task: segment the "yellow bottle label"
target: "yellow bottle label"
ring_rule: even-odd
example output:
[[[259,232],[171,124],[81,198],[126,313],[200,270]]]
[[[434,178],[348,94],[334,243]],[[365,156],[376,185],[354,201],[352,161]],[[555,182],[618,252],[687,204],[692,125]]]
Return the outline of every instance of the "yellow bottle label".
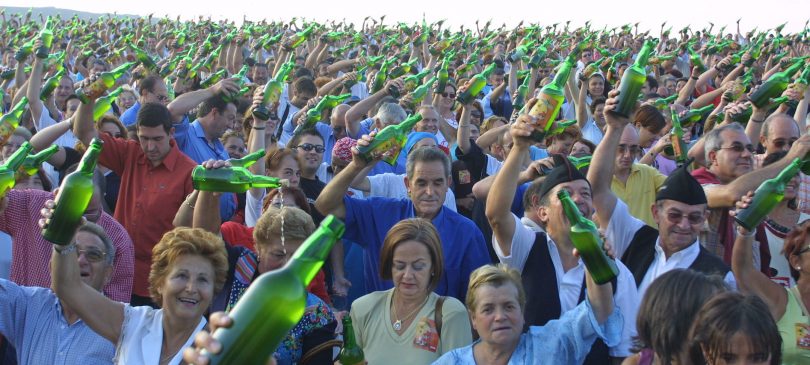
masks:
[[[549,95],[544,93],[541,93],[537,102],[530,112],[530,114],[536,118],[536,124],[534,124],[534,129],[541,129],[544,131],[548,129],[553,121],[559,106],[560,101]]]

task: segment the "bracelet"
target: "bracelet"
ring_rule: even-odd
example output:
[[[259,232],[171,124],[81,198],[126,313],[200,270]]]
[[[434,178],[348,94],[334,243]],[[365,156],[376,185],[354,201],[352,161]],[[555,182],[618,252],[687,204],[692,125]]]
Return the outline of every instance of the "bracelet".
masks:
[[[251,126],[251,129],[254,130],[264,130],[267,128],[265,127],[255,127]]]
[[[55,245],[53,246],[55,251],[59,254],[65,256],[63,255],[67,255],[72,252],[76,251],[76,248],[75,241],[73,241],[69,244],[64,246]],[[59,248],[62,247],[61,249]]]

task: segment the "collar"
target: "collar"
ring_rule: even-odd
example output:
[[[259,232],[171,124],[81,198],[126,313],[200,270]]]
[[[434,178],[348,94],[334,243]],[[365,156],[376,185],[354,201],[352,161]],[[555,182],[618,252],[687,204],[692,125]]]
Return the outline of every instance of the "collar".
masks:
[[[189,125],[189,130],[191,134],[203,140],[207,143],[211,143],[207,138],[204,129],[198,118],[197,120],[196,120]]]
[[[149,169],[153,169],[162,165],[166,167],[166,169],[170,171],[174,171],[182,154],[178,148],[175,139],[172,137],[170,140],[170,150],[158,166],[153,166],[150,161],[148,161],[143,151],[140,146],[138,147],[140,151],[137,162],[139,164],[148,166]]]
[[[540,232],[545,232],[545,231],[542,227],[532,220],[524,216],[520,218],[521,223],[526,227],[537,233]],[[547,238],[550,240],[550,237]]]
[[[670,257],[667,259],[662,247],[661,248],[660,234],[656,241],[655,247],[655,251],[656,257],[661,257],[668,261],[674,259],[683,260],[687,259],[691,257],[693,262],[698,255],[700,251],[700,242],[698,238],[692,244],[681,250],[676,252]]]

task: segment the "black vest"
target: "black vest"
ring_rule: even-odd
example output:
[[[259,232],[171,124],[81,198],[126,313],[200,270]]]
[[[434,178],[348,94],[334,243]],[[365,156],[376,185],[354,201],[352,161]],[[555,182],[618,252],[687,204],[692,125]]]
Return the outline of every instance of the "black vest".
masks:
[[[636,232],[621,260],[628,268],[634,276],[637,286],[639,286],[647,272],[655,257],[655,246],[659,233],[655,228],[645,225]],[[699,244],[700,251],[696,259],[689,267],[690,269],[707,274],[713,274],[726,275],[730,270],[726,264],[717,256],[711,253]]]
[[[527,300],[524,310],[524,315],[526,326],[544,326],[548,321],[561,318],[561,307],[555,269],[547,245],[546,233],[538,232],[533,246],[530,251],[522,270],[521,277]],[[589,365],[606,364],[610,363],[608,348],[601,339],[597,339],[594,343],[590,352],[583,363]],[[583,277],[583,283],[578,302],[585,300],[586,288]],[[616,291],[617,279],[613,278],[612,284],[614,295]]]

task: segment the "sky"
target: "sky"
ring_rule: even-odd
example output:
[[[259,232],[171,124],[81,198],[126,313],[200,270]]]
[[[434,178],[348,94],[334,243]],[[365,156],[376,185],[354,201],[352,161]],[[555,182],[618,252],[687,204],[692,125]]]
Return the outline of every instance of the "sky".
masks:
[[[461,1],[439,0],[326,0],[280,1],[233,0],[221,1],[199,0],[192,1],[142,0],[117,1],[111,0],[25,0],[21,1],[1,1],[4,6],[40,7],[57,6],[61,8],[102,13],[116,11],[120,14],[146,15],[153,12],[157,16],[169,15],[189,19],[202,15],[216,20],[223,19],[237,20],[238,24],[245,15],[249,20],[270,19],[290,19],[295,16],[322,21],[327,19],[346,20],[359,25],[365,16],[386,16],[385,23],[392,24],[396,21],[411,22],[421,20],[424,13],[429,22],[447,18],[447,24],[455,26],[463,25],[474,28],[476,19],[480,19],[482,24],[492,17],[494,25],[506,24],[512,27],[522,20],[546,25],[571,20],[573,26],[579,26],[590,19],[595,27],[612,26],[640,22],[640,30],[652,29],[656,34],[665,20],[676,31],[690,24],[696,29],[706,27],[711,20],[715,25],[715,30],[724,25],[733,31],[737,19],[742,17],[741,28],[744,33],[757,25],[760,29],[773,27],[788,21],[785,31],[792,32],[801,31],[810,14],[810,0],[769,0],[765,1],[719,0],[557,0]],[[502,4],[508,4],[511,8],[495,9]]]

